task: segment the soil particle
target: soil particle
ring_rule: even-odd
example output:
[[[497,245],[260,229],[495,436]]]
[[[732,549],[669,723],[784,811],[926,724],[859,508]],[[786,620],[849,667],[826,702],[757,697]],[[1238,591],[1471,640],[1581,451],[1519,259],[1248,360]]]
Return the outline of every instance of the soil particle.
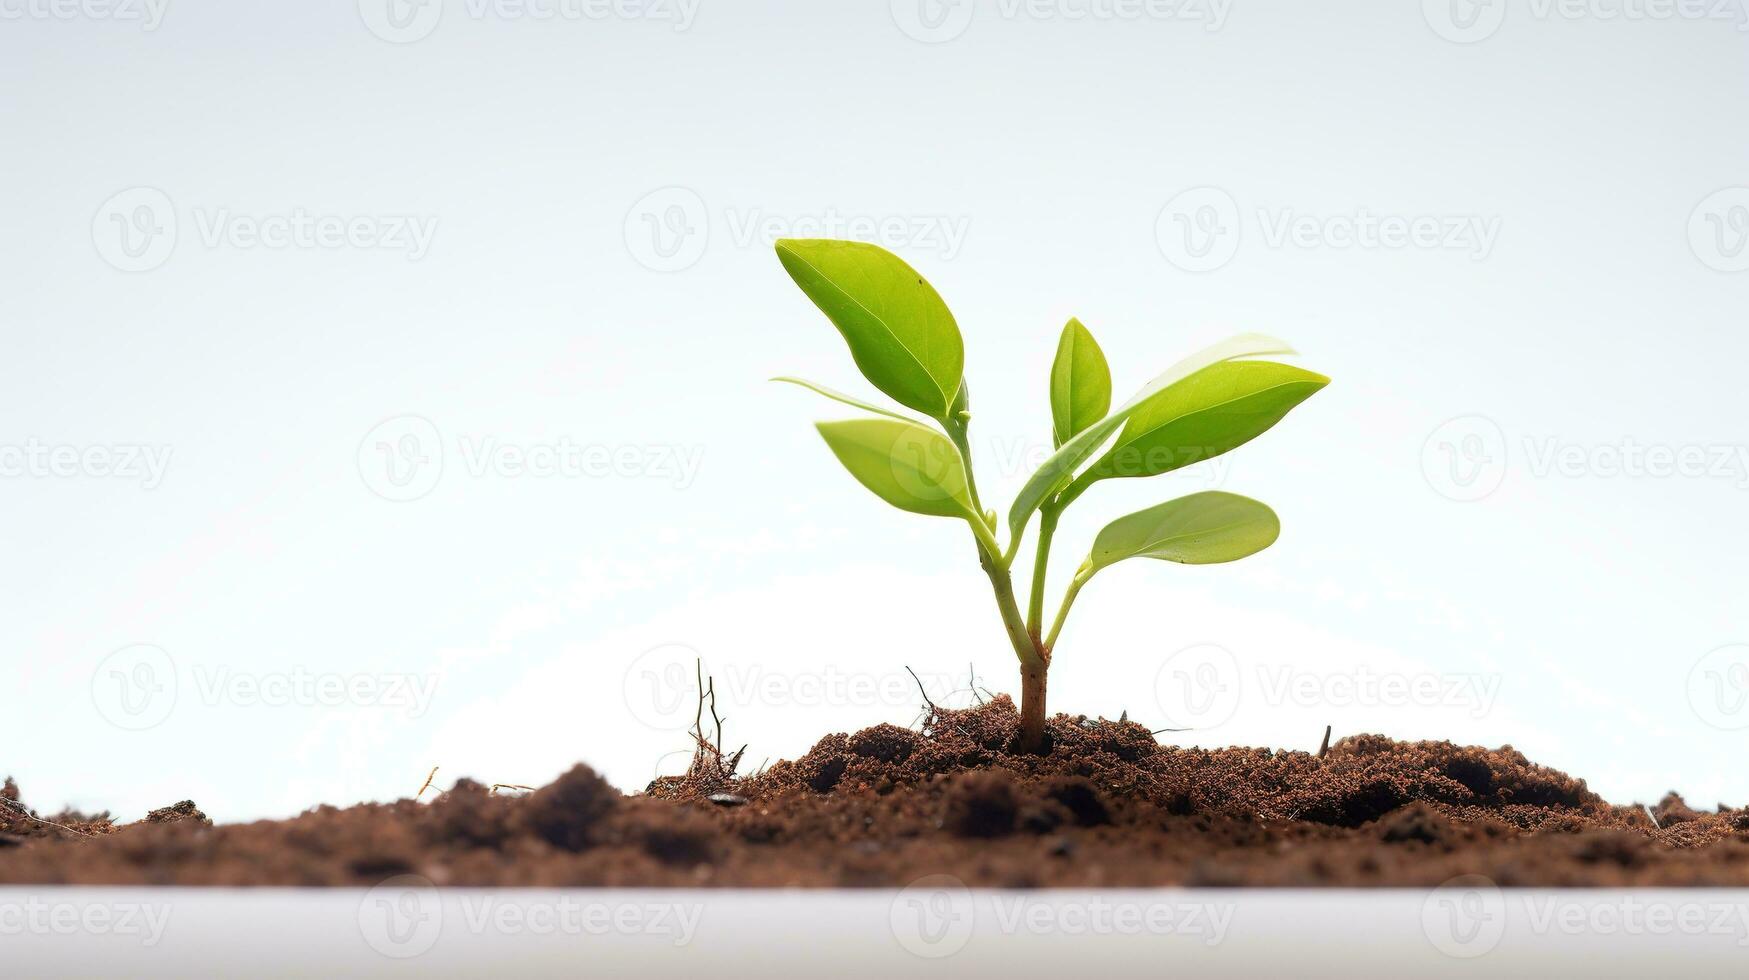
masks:
[[[1634,868],[1644,863],[1647,858],[1651,840],[1643,834],[1619,830],[1581,832],[1573,837],[1570,845],[1574,856],[1580,863],[1611,865],[1623,868]]]
[[[1653,810],[1653,815],[1660,827],[1670,827],[1677,824],[1694,822],[1700,815],[1688,806],[1680,795],[1670,791]]]
[[[1029,833],[1040,834],[1051,833],[1071,821],[1072,815],[1060,804],[1050,800],[1029,802],[1018,807],[1017,814],[1017,822],[1020,829]]]
[[[1065,808],[1078,826],[1085,827],[1101,826],[1112,822],[1109,808],[1099,792],[1090,780],[1077,776],[1063,776],[1046,779],[1041,787],[1045,796]]]
[[[641,833],[643,847],[648,854],[664,864],[685,867],[700,865],[711,861],[717,850],[718,830],[712,823],[691,813],[682,812],[665,815],[665,819],[657,819]]]
[[[379,854],[355,858],[347,863],[348,870],[354,875],[365,878],[385,878],[414,872],[416,866],[407,856],[388,854]]]
[[[173,823],[187,820],[211,827],[212,821],[204,813],[200,811],[192,800],[184,800],[170,806],[149,811],[144,820],[155,823]]]
[[[1004,836],[1014,831],[1019,808],[1016,800],[1013,777],[1004,770],[963,772],[950,780],[945,791],[946,803],[945,826],[950,832],[962,837],[993,838]]]
[[[485,785],[464,777],[430,806],[434,819],[424,835],[435,843],[464,845],[479,848],[499,848],[515,834],[510,820],[511,808],[500,798],[494,797]],[[563,819],[553,816],[550,821],[554,832],[562,834],[558,828]],[[532,821],[536,818],[524,806],[523,819]],[[579,839],[586,839],[580,831]]]
[[[1430,845],[1445,845],[1451,843],[1458,835],[1451,820],[1425,803],[1418,801],[1386,814],[1374,823],[1380,839],[1387,843],[1396,844],[1414,842]]]
[[[0,786],[0,835],[21,840],[36,839],[82,838],[104,834],[114,829],[109,813],[87,814],[69,810],[45,817],[23,804],[17,783],[9,775]]]
[[[915,750],[921,740],[918,733],[889,724],[883,723],[850,736],[845,746],[852,755],[888,763],[904,763]]]
[[[581,851],[591,844],[591,832],[600,819],[615,807],[619,798],[618,792],[592,769],[579,763],[554,782],[530,795],[521,813],[524,825],[536,835],[553,845],[567,851]]]
[[[852,758],[858,758],[850,752],[848,735],[839,734],[826,737],[794,764],[779,763],[796,781],[817,793],[826,793],[835,788],[849,766]]]
[[[209,826],[190,802],[129,825],[75,813],[44,818],[76,830],[68,833],[34,818],[9,780],[0,795],[0,882],[264,885],[369,885],[395,874],[417,873],[440,884],[559,886],[900,886],[937,872],[986,886],[1432,886],[1459,874],[1482,874],[1502,886],[1749,885],[1749,810],[1696,811],[1672,793],[1653,810],[1605,803],[1576,778],[1533,764],[1513,748],[1488,749],[1360,735],[1336,741],[1324,756],[1262,749],[1161,746],[1142,725],[1062,715],[1050,720],[1048,754],[1011,753],[1019,718],[1007,697],[971,709],[934,711],[918,732],[887,725],[823,738],[804,756],[744,778],[687,776],[658,780],[643,794],[626,798],[582,764],[527,797],[497,796],[465,779],[432,801],[315,808],[289,820]]]

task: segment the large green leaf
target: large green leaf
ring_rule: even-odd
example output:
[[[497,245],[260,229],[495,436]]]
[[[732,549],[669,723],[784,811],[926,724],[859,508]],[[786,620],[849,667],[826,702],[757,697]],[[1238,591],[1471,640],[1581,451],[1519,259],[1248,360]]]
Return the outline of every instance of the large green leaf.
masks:
[[[830,399],[880,415],[908,422],[915,421],[898,413],[805,379],[787,376],[779,376],[769,380],[795,385],[805,388]]]
[[[816,239],[787,239],[776,242],[778,257],[795,282],[831,320],[843,336],[859,369],[875,387],[905,406],[937,419],[945,418],[961,384],[964,358],[963,341],[953,316],[932,286],[900,258],[875,245],[857,242]]]
[[[1050,387],[1054,448],[1105,416],[1111,405],[1111,380],[1106,358],[1089,330],[1077,319],[1071,319],[1064,327],[1051,371]]]
[[[1273,544],[1280,532],[1279,520],[1273,511],[1261,502],[1231,493],[1208,491],[1169,501],[1112,521],[1098,534],[1087,563],[1091,572],[1129,558],[1144,557],[1189,564],[1210,564],[1234,561],[1261,551]]]
[[[881,418],[817,423],[817,427],[834,454],[860,483],[890,504],[910,512],[934,516],[974,518],[975,512],[970,501],[964,463],[956,447],[947,438],[924,426],[905,421]]]
[[[1208,366],[1145,400],[1131,415],[1115,444],[1076,481],[1081,484],[1116,477],[1143,477],[1157,475],[1224,454],[1265,432],[1296,406],[1329,383],[1325,376],[1289,365],[1264,361],[1227,361]]]
[[[1185,358],[1158,376],[1121,407],[1067,441],[1030,477],[1017,496],[1008,516],[1010,533],[1018,536],[1044,500],[1058,490],[1082,463],[1094,455],[1142,403],[1159,391],[1209,365],[1239,358],[1295,353],[1285,342],[1261,334],[1249,333],[1234,336]]]

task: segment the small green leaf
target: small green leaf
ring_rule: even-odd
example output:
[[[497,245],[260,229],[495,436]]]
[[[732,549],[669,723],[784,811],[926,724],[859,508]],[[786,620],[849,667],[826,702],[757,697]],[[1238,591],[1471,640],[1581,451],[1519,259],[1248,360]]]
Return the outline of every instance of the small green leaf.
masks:
[[[964,356],[963,341],[953,316],[934,288],[903,260],[876,245],[857,242],[816,239],[784,239],[776,242],[778,257],[795,282],[831,320],[843,336],[859,369],[875,387],[905,406],[937,419],[945,418],[961,386]]]
[[[979,519],[970,501],[964,464],[956,447],[946,438],[921,424],[887,419],[859,419],[816,424],[831,450],[857,480],[882,499],[903,510],[926,515]]]
[[[1265,335],[1250,333],[1234,336],[1185,358],[1158,376],[1121,407],[1067,441],[1033,474],[1023,486],[1010,510],[1008,521],[1011,534],[1018,536],[1045,499],[1057,491],[1083,462],[1092,457],[1142,403],[1159,391],[1209,365],[1240,358],[1295,353],[1286,343]]]
[[[1285,364],[1263,361],[1231,361],[1213,364],[1153,395],[1132,413],[1115,445],[1076,482],[1083,484],[1114,477],[1143,477],[1157,475],[1224,454],[1270,429],[1293,408],[1329,383],[1325,376]]]
[[[1267,549],[1277,539],[1280,529],[1278,518],[1269,507],[1253,499],[1229,493],[1213,491],[1189,495],[1114,520],[1098,534],[1087,562],[1090,573],[1128,558],[1145,557],[1187,564],[1210,564],[1234,561]]]
[[[915,421],[903,415],[804,379],[786,376],[770,378],[770,380],[799,386],[836,401],[874,413],[907,422]]]
[[[1078,319],[1071,319],[1063,329],[1051,372],[1050,387],[1054,448],[1103,418],[1110,408],[1111,380],[1106,358],[1091,333]]]

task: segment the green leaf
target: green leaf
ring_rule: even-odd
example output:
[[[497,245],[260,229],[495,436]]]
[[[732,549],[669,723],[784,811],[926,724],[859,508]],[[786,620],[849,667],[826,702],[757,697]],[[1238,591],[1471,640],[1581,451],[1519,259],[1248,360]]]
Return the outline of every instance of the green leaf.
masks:
[[[1213,491],[1189,495],[1114,520],[1098,534],[1087,562],[1090,573],[1129,558],[1144,557],[1189,564],[1210,564],[1234,561],[1264,550],[1276,541],[1280,530],[1278,518],[1269,507],[1253,499],[1229,493]]]
[[[903,510],[926,515],[978,519],[970,501],[964,464],[956,447],[947,439],[930,428],[910,422],[887,419],[861,419],[817,423],[818,429],[837,458],[859,482],[887,502]]]
[[[779,376],[769,380],[800,386],[813,391],[830,399],[877,414],[907,422],[914,422],[914,420],[903,415],[807,380],[788,376]]]
[[[1084,461],[1093,456],[1143,402],[1157,392],[1209,365],[1239,358],[1295,352],[1285,342],[1260,334],[1249,333],[1235,336],[1211,346],[1177,363],[1157,377],[1121,407],[1067,441],[1031,476],[1019,493],[1009,513],[1010,534],[1018,536],[1037,509]]]
[[[1230,361],[1211,365],[1151,396],[1131,414],[1116,444],[1076,481],[1082,485],[1109,478],[1154,476],[1224,454],[1267,431],[1293,408],[1329,383],[1325,376],[1285,364],[1263,361]]]
[[[962,382],[964,344],[953,316],[934,288],[900,258],[875,245],[857,242],[816,239],[787,239],[776,242],[778,257],[795,282],[831,320],[843,336],[859,369],[875,387],[905,406],[937,419],[945,418]]]
[[[1071,319],[1063,329],[1051,372],[1050,387],[1054,448],[1105,416],[1111,405],[1111,380],[1106,358],[1091,333],[1078,319]]]

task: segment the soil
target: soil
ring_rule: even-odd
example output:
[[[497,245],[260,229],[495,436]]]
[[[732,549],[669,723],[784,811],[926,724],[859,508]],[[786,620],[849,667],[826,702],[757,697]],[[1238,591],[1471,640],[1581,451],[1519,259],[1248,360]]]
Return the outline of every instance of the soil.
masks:
[[[1161,746],[1142,725],[1059,715],[1049,723],[1050,752],[1031,756],[1010,751],[1019,719],[1011,702],[1001,697],[974,709],[934,711],[918,732],[887,725],[824,738],[807,755],[744,778],[725,773],[716,756],[703,753],[687,776],[657,780],[642,794],[623,796],[583,764],[524,797],[498,794],[465,778],[434,800],[315,808],[289,820],[215,826],[188,800],[126,825],[82,814],[30,815],[9,779],[0,797],[0,883],[79,883],[360,886],[409,872],[448,885],[633,886],[897,886],[937,872],[986,886],[1431,886],[1463,873],[1483,874],[1504,886],[1749,885],[1749,809],[1695,811],[1673,793],[1653,808],[1609,805],[1569,775],[1533,764],[1512,748],[1487,749],[1359,735],[1334,742],[1326,755],[1241,748],[1210,750]]]

